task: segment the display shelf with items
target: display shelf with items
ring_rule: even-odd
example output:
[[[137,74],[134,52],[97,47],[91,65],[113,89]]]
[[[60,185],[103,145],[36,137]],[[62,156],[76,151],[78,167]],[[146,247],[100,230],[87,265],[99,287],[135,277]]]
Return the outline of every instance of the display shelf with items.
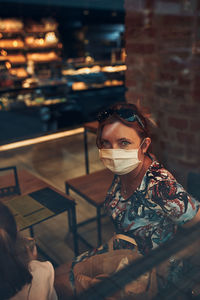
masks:
[[[71,63],[63,67],[62,73],[67,79],[72,91],[84,90],[93,89],[98,89],[107,87],[122,86],[124,85],[124,74],[127,67],[121,60],[112,64],[109,62],[91,62],[90,64],[84,63]]]
[[[95,61],[90,57],[85,57],[87,58],[77,59],[73,60],[73,59],[68,60],[63,66],[62,73],[67,80],[69,88],[68,98],[70,101],[74,101],[81,112],[81,120],[87,122],[95,120],[97,116],[98,111],[105,107],[117,102],[125,102],[125,91],[124,78],[126,67],[124,60],[119,60],[112,63],[109,61]],[[64,117],[63,122],[64,124]]]
[[[61,56],[62,44],[59,40],[59,34],[57,29],[58,25],[54,20],[49,18],[50,19],[42,19],[40,23],[36,22],[29,22],[26,26],[26,34],[24,40],[27,53],[26,52],[27,61],[33,62],[34,64],[41,63],[49,63],[57,61],[61,61]]]
[[[34,82],[33,79],[27,78],[23,83],[24,87],[12,88],[9,87],[2,90],[0,90],[0,109],[9,110],[20,109],[28,107],[32,107],[47,106],[66,102],[67,98],[68,90],[67,81],[64,79],[58,81],[52,80],[38,81],[36,78]]]
[[[57,29],[58,25],[53,19],[42,19],[40,23],[32,22],[24,24],[22,20],[12,19],[0,19],[0,61],[7,63],[8,72],[11,76],[19,79],[23,79],[36,76],[39,77],[49,79],[62,72],[53,71],[61,68],[61,58],[62,44],[59,40],[59,34]],[[48,72],[50,68],[53,72]]]
[[[17,109],[21,109],[27,107],[32,108],[37,107],[46,113],[47,109],[44,110],[41,108],[53,106],[48,111],[48,116],[51,115],[50,119],[57,123],[57,127],[60,128],[70,125],[75,122],[79,125],[85,122],[95,120],[98,111],[104,107],[116,102],[121,102],[125,101],[124,73],[126,69],[126,66],[123,61],[119,61],[112,64],[108,62],[103,62],[85,61],[79,62],[70,60],[70,64],[69,62],[63,65],[62,73],[62,77],[58,80],[43,79],[36,77],[27,78],[22,81],[22,87],[13,89],[4,89],[4,93],[0,91],[0,100],[3,104],[4,109],[10,110]]]
[[[13,19],[0,19],[0,58],[1,64],[5,64],[7,71],[7,76],[8,80],[12,80],[12,84],[9,86],[14,87],[18,86],[21,78],[25,78],[29,75],[26,70],[26,56],[24,52],[24,25],[21,20]],[[8,86],[5,84],[1,84],[1,89]]]
[[[59,38],[58,25],[53,19],[43,19],[40,23],[33,21],[26,23],[16,20],[4,20],[0,19],[0,45],[4,47],[0,51],[0,65],[4,70],[4,79],[0,87],[0,110],[9,111],[20,110],[28,114],[32,111],[37,111],[37,116],[47,130],[50,128],[61,128],[74,125],[80,125],[84,123],[95,119],[98,111],[102,108],[118,101],[125,101],[125,96],[124,75],[126,68],[124,56],[119,57],[113,54],[109,61],[95,61],[89,54],[85,57],[73,58],[69,58],[64,62],[62,58],[62,44]],[[14,23],[18,24],[14,32]]]
[[[61,57],[62,45],[59,40],[59,34],[57,29],[58,25],[53,19],[42,19],[41,22],[29,21],[25,23],[21,20],[15,19],[0,19],[0,67],[2,71],[0,75],[0,109],[9,110],[31,107],[46,106],[53,105],[65,102],[68,88],[66,79],[62,77],[61,70]]]

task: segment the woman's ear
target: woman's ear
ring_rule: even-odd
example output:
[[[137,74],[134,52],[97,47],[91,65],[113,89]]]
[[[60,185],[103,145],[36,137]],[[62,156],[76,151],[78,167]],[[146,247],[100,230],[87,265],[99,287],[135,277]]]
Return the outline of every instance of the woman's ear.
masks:
[[[146,137],[144,141],[142,146],[142,150],[143,154],[147,152],[149,147],[151,143],[151,138],[150,137]]]

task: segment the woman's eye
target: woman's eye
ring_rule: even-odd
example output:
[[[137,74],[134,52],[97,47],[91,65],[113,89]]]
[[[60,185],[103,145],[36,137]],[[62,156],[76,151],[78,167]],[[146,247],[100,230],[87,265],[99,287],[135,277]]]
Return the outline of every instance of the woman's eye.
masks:
[[[101,147],[104,148],[110,148],[110,143],[107,141],[101,141]]]
[[[121,145],[124,146],[130,145],[130,142],[125,140],[123,141],[121,141]]]

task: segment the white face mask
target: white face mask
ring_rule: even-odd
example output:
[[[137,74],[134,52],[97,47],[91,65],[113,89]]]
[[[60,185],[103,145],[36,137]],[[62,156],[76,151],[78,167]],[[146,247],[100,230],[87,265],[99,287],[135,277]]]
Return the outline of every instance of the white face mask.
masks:
[[[104,165],[114,173],[118,175],[122,175],[127,174],[132,171],[139,165],[141,161],[138,158],[138,150],[140,149],[125,150],[127,149],[99,149],[99,154],[100,158]],[[144,140],[140,146],[142,145]]]

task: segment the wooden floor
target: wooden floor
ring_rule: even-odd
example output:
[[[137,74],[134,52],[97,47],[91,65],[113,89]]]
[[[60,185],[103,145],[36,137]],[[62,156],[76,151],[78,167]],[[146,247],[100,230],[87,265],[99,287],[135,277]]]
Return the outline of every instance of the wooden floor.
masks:
[[[77,134],[79,135],[72,136],[19,149],[12,150],[5,152],[0,152],[0,163],[1,167],[15,165],[19,168],[24,168],[41,178],[61,191],[65,192],[65,188],[64,183],[67,179],[71,179],[85,174],[84,146],[83,143],[83,134]],[[68,229],[67,212],[60,215],[36,226],[35,227],[35,234],[37,242],[43,250],[59,264],[66,262],[72,259],[74,255],[73,250],[73,242],[71,234],[68,233]],[[89,161],[90,163],[90,172],[101,170],[103,166],[99,159],[95,141],[95,135],[88,132]],[[77,203],[77,218],[78,222],[84,221],[86,219],[95,216],[96,210],[84,200],[71,192],[72,197],[74,197]],[[93,223],[79,228],[79,230],[90,243],[96,248],[97,243],[96,224]],[[113,228],[109,218],[103,218],[103,242],[108,240],[112,234]],[[87,250],[86,246],[79,242],[80,252]],[[22,234],[28,235],[28,231]]]

